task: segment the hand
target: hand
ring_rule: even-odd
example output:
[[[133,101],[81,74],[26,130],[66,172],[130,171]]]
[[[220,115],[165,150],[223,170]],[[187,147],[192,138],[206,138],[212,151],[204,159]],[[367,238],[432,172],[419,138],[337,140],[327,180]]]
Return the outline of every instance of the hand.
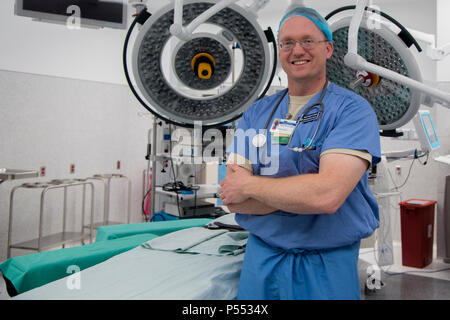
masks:
[[[245,187],[250,181],[253,176],[251,172],[246,169],[234,164],[229,164],[231,165],[227,165],[227,176],[221,181],[220,186],[219,195],[224,205],[228,205],[234,203],[239,203],[243,202],[249,198],[249,197],[245,195]]]

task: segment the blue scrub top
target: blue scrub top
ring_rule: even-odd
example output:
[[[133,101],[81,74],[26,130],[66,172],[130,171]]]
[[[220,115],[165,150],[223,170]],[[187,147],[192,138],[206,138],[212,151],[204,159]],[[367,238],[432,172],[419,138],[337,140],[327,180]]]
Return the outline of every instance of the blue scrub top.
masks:
[[[269,131],[274,119],[284,119],[288,110],[289,96],[286,95],[273,116],[266,131],[267,141],[264,147],[256,148],[252,143],[252,137],[261,132],[272,110],[281,97],[283,92],[278,93],[257,101],[245,111],[240,121],[232,143],[227,151],[236,153],[250,160],[253,166],[254,174],[272,177],[283,177],[309,173],[318,173],[320,154],[326,150],[339,148],[368,151],[372,156],[372,165],[378,163],[381,158],[379,130],[375,112],[365,99],[351,91],[330,83],[323,99],[324,113],[314,143],[316,150],[308,150],[300,153],[287,149],[286,145],[272,144]],[[371,235],[379,225],[378,205],[374,196],[368,186],[368,172],[366,172],[341,207],[333,214],[297,214],[279,211],[263,216],[236,213],[236,221],[244,228],[272,246],[284,249],[327,249],[349,245]],[[305,123],[300,123],[291,139],[290,147],[299,147],[312,137],[318,119]],[[320,91],[305,105],[308,106],[319,100]],[[308,111],[308,115],[313,114],[320,109]]]

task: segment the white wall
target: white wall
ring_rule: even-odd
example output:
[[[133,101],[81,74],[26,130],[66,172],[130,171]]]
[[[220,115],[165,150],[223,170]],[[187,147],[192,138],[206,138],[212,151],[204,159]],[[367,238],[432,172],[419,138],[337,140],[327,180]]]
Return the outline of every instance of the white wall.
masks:
[[[443,0],[437,0],[437,15],[436,19],[437,27],[436,36],[437,34],[436,41],[437,41],[436,46],[439,47],[444,46],[450,43],[450,21],[448,17],[450,10],[450,2]],[[450,58],[448,55],[447,59],[437,62],[438,69],[437,74],[437,80],[440,81],[450,82]]]

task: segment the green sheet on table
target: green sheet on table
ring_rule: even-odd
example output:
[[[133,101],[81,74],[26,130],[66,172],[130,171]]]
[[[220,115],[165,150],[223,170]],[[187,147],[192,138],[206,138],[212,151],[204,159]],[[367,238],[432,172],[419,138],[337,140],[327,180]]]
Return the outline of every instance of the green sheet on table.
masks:
[[[176,243],[182,244],[187,243],[191,244],[198,243],[182,253],[177,250],[169,250],[165,247],[156,250],[146,248],[142,245],[110,258],[103,262],[82,271],[76,276],[79,287],[73,288],[77,281],[70,277],[63,278],[26,292],[13,298],[19,300],[117,300],[162,300],[166,299],[177,300],[229,300],[236,299],[242,264],[244,257],[243,251],[237,254],[220,253],[222,247],[236,244],[245,245],[241,240],[245,240],[247,232],[243,232],[239,235],[235,232],[225,230],[221,233],[203,228],[189,228],[181,230],[150,240],[145,244],[163,238],[170,238],[171,242],[168,247],[180,247]],[[202,235],[198,237],[198,229],[202,231]],[[237,239],[232,238],[237,234]]]
[[[124,237],[131,235],[146,233],[151,233],[160,236],[175,231],[187,228],[196,227],[205,225],[213,220],[209,218],[197,218],[193,219],[185,219],[165,221],[159,221],[148,223],[124,224],[99,227],[96,236],[96,242]]]
[[[104,261],[111,257],[134,248],[147,241],[157,237],[157,235],[149,234],[141,234],[134,236],[106,241],[75,247],[54,250],[37,253],[14,257],[9,259],[0,265],[0,270],[5,278],[10,281],[14,288],[16,293],[19,294],[61,278],[68,276],[73,272],[72,265],[82,270]]]
[[[10,294],[15,293],[19,294],[70,275],[73,269],[67,269],[73,265],[81,271],[106,260],[116,255],[134,248],[145,242],[164,234],[183,229],[193,227],[203,226],[213,219],[186,219],[181,220],[166,221],[146,223],[117,225],[100,227],[97,234],[96,242],[88,245],[55,250],[37,253],[14,257],[9,259],[0,265],[0,270],[5,278],[13,285],[14,290],[8,290]]]

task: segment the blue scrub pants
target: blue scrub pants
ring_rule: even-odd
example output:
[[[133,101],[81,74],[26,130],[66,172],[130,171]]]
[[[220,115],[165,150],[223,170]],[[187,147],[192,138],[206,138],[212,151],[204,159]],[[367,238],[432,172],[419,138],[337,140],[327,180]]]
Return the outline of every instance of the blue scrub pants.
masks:
[[[301,250],[297,249],[287,250],[272,247],[250,233],[247,245],[242,268],[237,299],[247,300],[348,300],[361,299],[360,286],[357,265],[360,245],[359,241],[351,245],[334,249],[318,250]]]

